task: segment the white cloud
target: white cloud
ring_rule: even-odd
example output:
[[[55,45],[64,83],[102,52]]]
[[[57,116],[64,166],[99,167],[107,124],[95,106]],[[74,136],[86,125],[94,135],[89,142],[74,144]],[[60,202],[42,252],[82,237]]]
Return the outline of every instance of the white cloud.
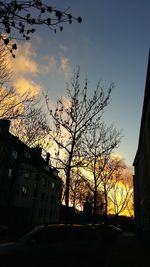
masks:
[[[66,46],[62,45],[60,45],[60,49],[64,52],[67,52],[68,50],[68,48]]]
[[[42,82],[42,76],[45,76],[55,72],[57,76],[61,74],[63,74],[66,80],[68,80],[70,72],[70,63],[68,58],[64,56],[57,58],[53,55],[51,56],[47,56],[43,57],[43,59],[42,63],[38,63],[38,58],[34,48],[33,48],[31,43],[30,42],[26,42],[21,45],[19,43],[16,53],[16,57],[15,59],[11,58],[10,62],[12,66],[13,71],[12,80],[12,84],[17,91],[21,91],[24,92],[29,89],[29,88],[35,92],[35,94],[40,93],[40,86],[37,81],[36,83],[36,78],[40,77]],[[61,49],[65,50],[65,47],[61,46]]]
[[[56,68],[57,62],[56,58],[53,56],[49,57],[51,58],[47,57],[44,57],[44,61],[46,62],[45,66],[44,64],[41,69],[44,74],[47,74]]]
[[[70,67],[69,60],[67,57],[62,56],[61,59],[59,70],[59,71],[63,72],[64,75],[66,79],[68,79],[70,71]]]

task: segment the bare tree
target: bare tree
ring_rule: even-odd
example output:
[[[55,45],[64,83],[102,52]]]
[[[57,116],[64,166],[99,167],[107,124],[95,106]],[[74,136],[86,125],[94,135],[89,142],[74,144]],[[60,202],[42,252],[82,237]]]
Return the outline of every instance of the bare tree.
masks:
[[[76,74],[75,72],[71,84],[71,90],[68,85],[67,92],[67,99],[65,102],[62,98],[58,100],[57,105],[55,110],[52,110],[49,103],[49,99],[47,95],[45,96],[46,102],[50,117],[53,122],[53,127],[49,133],[51,138],[53,139],[58,148],[57,153],[57,160],[59,160],[60,166],[65,171],[66,181],[66,207],[70,206],[69,205],[70,174],[72,169],[82,165],[83,161],[79,154],[82,138],[84,134],[90,130],[93,126],[94,121],[98,121],[102,115],[103,111],[107,106],[109,102],[111,91],[113,86],[111,85],[105,93],[102,87],[101,88],[99,82],[97,86],[93,93],[92,97],[88,97],[88,83],[86,78],[85,82],[84,87],[81,91],[80,87],[79,74],[79,68]]]
[[[12,76],[12,72],[10,67],[9,62],[10,55],[4,44],[0,40],[0,119],[7,119],[11,120],[11,124],[10,131],[19,138],[23,142],[30,146],[41,145],[45,149],[47,149],[48,140],[47,133],[47,124],[45,115],[42,109],[40,101],[40,97],[34,96],[34,92],[28,89],[25,93],[17,92],[14,88],[10,87],[11,78]]]
[[[106,162],[104,159],[105,163],[105,169],[102,173],[101,180],[101,185],[104,196],[105,214],[105,219],[107,220],[109,204],[109,193],[113,185],[113,176],[116,171],[120,168],[121,160],[119,159],[114,159],[114,158],[110,156],[110,157]]]
[[[129,216],[133,218],[134,216],[134,201],[133,188],[131,194],[131,195],[128,203],[126,208],[128,212]]]
[[[9,56],[8,52],[2,42],[0,42],[0,118],[3,119],[15,119],[21,117],[27,117],[31,116],[31,107],[35,106],[38,102],[39,101],[30,90],[28,90],[24,93],[20,93],[15,90],[15,88],[11,87],[9,83],[10,82],[12,73],[9,64]]]
[[[78,168],[71,170],[70,183],[70,202],[73,207],[78,209],[79,208],[83,210],[83,208],[87,195],[89,195],[88,190],[89,192],[89,189],[86,182],[82,177],[80,174],[80,170]]]
[[[5,84],[7,84],[7,81],[8,83],[11,77],[12,72],[11,70],[8,61],[9,63],[8,58],[8,52],[5,47],[3,43],[1,41],[0,44],[0,87],[1,87]]]
[[[15,119],[21,117],[27,117],[31,116],[31,106],[36,105],[37,103],[37,99],[33,96],[33,92],[29,91],[29,90],[24,93],[19,93],[13,88],[1,87],[0,90],[0,118],[3,119]]]
[[[36,146],[41,146],[43,149],[48,150],[48,147],[49,139],[47,135],[47,131],[48,127],[45,114],[43,113],[42,108],[32,107],[31,106],[30,115],[31,116],[23,117],[19,118],[15,120],[12,120],[11,127],[10,129],[13,134],[17,136],[20,140],[26,144],[31,147]]]
[[[121,166],[114,172],[113,176],[113,180],[111,189],[109,193],[109,205],[111,210],[115,215],[117,220],[118,215],[122,213],[124,210],[128,211],[129,204],[132,199],[133,192],[132,175],[131,170],[128,169],[125,165],[123,166],[119,165]]]
[[[10,131],[14,134],[21,140],[25,143],[30,146],[42,144],[42,146],[46,148],[46,146],[48,143],[46,139],[47,127],[46,118],[40,106],[40,98],[34,96],[34,92],[28,90],[24,93],[18,93],[14,88],[10,87],[10,83],[12,74],[9,64],[9,58],[10,56],[6,48],[2,42],[0,42],[0,119],[7,119],[11,120],[11,126]]]
[[[4,0],[0,2],[0,38],[15,58],[13,51],[17,49],[16,43],[10,45],[10,40],[15,39],[19,39],[19,37],[26,40],[29,40],[31,35],[36,31],[36,27],[43,25],[48,27],[48,28],[56,33],[57,29],[61,31],[63,30],[63,23],[67,23],[71,24],[74,21],[81,23],[82,20],[81,17],[75,17],[70,13],[68,12],[68,8],[63,11],[56,8],[54,6],[48,5],[41,0],[20,1],[18,0]],[[7,36],[3,35],[7,32]]]
[[[104,196],[105,202],[105,209],[107,214],[107,196],[111,186],[111,178],[112,172],[114,168],[114,165],[110,165],[111,157],[112,152],[117,148],[120,142],[121,138],[121,132],[117,131],[115,127],[111,125],[112,126],[106,126],[106,124],[102,122],[96,122],[96,125],[89,131],[87,133],[84,137],[81,148],[82,152],[81,152],[86,162],[85,169],[88,173],[85,178],[87,181],[89,188],[93,193],[94,197],[94,214],[97,214],[100,203],[99,204],[97,200],[100,193],[102,191]]]

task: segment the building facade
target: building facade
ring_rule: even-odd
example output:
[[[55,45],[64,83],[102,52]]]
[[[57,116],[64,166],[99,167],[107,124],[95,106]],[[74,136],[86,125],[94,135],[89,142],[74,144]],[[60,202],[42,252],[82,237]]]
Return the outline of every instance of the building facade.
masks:
[[[134,184],[134,206],[135,220],[136,228],[141,231],[149,231],[150,229],[150,54],[149,56],[146,80],[145,88],[145,92],[143,105],[143,109],[142,113],[140,130],[138,147],[136,155],[133,163],[134,169],[133,186]]]
[[[45,161],[41,155],[42,149],[38,147],[34,148],[30,148],[9,132],[10,121],[6,120],[0,120],[0,224],[32,225],[45,223],[56,222],[59,220],[61,203],[62,185],[62,181],[59,176],[57,169],[51,167],[49,163],[49,154],[48,152]]]

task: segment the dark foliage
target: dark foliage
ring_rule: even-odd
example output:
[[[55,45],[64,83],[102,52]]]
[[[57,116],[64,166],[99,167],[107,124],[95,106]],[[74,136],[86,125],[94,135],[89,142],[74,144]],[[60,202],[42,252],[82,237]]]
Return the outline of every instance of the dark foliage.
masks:
[[[30,40],[31,35],[36,31],[36,26],[45,25],[51,30],[53,30],[56,34],[57,30],[63,31],[63,23],[67,23],[71,24],[73,20],[79,23],[83,22],[81,17],[75,17],[71,14],[66,11],[59,10],[52,6],[48,5],[41,0],[22,1],[16,0],[12,1],[8,0],[5,1],[0,1],[0,38],[7,47],[11,53],[14,58],[15,56],[13,51],[17,49],[16,43],[10,44],[11,39],[17,39]]]

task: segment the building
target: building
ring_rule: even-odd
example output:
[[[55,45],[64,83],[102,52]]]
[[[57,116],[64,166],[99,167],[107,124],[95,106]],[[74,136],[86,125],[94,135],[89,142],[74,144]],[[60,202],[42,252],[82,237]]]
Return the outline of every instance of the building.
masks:
[[[49,153],[48,153],[45,161],[41,155],[42,149],[38,147],[34,148],[30,148],[9,132],[10,122],[9,120],[0,120],[0,224],[23,225],[32,225],[45,223],[56,222],[59,220],[61,203],[62,181],[58,175],[58,171],[50,166],[49,161]]]
[[[134,204],[135,222],[137,230],[146,231],[150,230],[150,137],[150,82],[150,53],[148,63],[146,81],[145,87],[145,91],[142,114],[140,130],[138,146],[135,158],[133,163],[134,169],[133,186],[134,184]]]

